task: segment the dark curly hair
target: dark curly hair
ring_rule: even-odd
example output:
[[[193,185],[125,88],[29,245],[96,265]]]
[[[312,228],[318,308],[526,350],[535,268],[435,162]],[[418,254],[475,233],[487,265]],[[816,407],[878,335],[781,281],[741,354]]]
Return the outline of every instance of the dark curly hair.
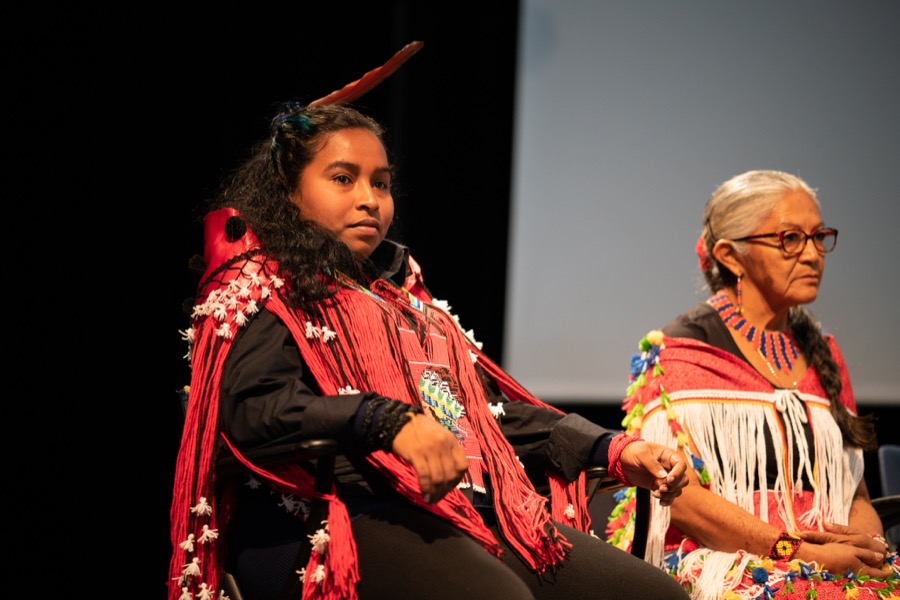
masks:
[[[303,170],[314,158],[329,134],[346,129],[364,129],[373,133],[384,145],[384,128],[373,119],[346,105],[303,106],[296,103],[286,103],[271,122],[271,137],[257,143],[246,160],[222,182],[208,209],[233,208],[241,214],[250,230],[256,235],[266,252],[279,262],[287,285],[289,302],[308,308],[331,295],[328,276],[336,270],[362,282],[374,275],[374,267],[369,263],[359,263],[346,245],[317,223],[305,220],[298,207],[290,199]]]

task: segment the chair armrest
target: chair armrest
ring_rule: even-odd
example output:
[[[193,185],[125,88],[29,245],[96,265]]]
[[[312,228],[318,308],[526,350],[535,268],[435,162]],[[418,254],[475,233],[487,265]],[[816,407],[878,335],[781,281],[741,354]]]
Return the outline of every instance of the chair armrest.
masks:
[[[244,456],[259,466],[265,466],[287,462],[293,462],[326,458],[329,473],[333,467],[334,455],[338,454],[339,444],[335,439],[322,438],[324,439],[311,439],[293,443],[257,448],[243,452]],[[216,475],[222,477],[230,477],[239,473],[244,467],[231,452],[221,455],[216,464]],[[317,468],[317,472],[322,469]]]
[[[900,495],[893,495],[874,498],[871,502],[882,522],[883,527],[886,530],[896,525],[900,524]]]
[[[586,483],[586,494],[589,499],[598,493],[606,493],[615,491],[626,486],[610,475],[606,467],[598,466],[594,466],[585,469]]]
[[[339,452],[340,446],[336,440],[324,438],[258,448],[241,453],[259,467],[289,462],[303,462],[315,459],[315,489],[322,494],[330,492],[333,484],[335,457]],[[228,478],[233,477],[243,471],[246,467],[229,451],[218,458],[216,465],[216,476]],[[310,507],[310,515],[307,520],[309,532],[312,535],[327,513],[327,508],[321,500],[314,499]],[[227,572],[223,574],[223,590],[231,600],[244,600],[239,585],[232,573]],[[289,588],[284,589],[282,597],[300,598],[300,579],[292,578]],[[294,563],[298,569],[302,568],[308,560],[311,546],[302,544]]]

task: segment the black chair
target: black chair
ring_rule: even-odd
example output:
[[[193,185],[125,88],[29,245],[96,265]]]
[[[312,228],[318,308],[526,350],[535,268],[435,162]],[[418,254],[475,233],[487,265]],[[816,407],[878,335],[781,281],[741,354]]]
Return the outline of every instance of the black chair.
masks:
[[[644,559],[648,537],[650,514],[650,500],[651,496],[649,490],[638,487],[636,491],[635,523],[632,544],[630,553],[639,558]],[[609,499],[606,495],[627,487],[609,474],[606,467],[591,467],[586,472],[586,491],[590,509],[595,503],[598,496],[604,496]],[[606,501],[590,510],[593,521],[600,521],[610,513],[614,503]]]
[[[315,489],[324,493],[331,489],[335,459],[339,446],[334,439],[312,439],[292,444],[268,447],[245,452],[245,456],[259,466],[264,466],[290,461],[306,462],[315,460]],[[631,553],[642,559],[646,546],[650,507],[650,495],[648,490],[638,488],[635,533]],[[586,471],[586,492],[589,503],[599,496],[626,487],[610,475],[605,467],[592,467]],[[216,476],[225,478],[233,477],[245,472],[245,467],[231,454],[220,457],[216,465]],[[244,600],[236,579],[231,573],[224,572],[221,590],[232,600]],[[327,508],[323,503],[313,500],[308,521],[311,536],[325,515]],[[300,593],[299,579],[294,589],[285,594],[284,598],[298,598]],[[299,556],[298,564],[304,563],[309,556]]]
[[[262,467],[287,462],[307,463],[312,461],[314,465],[314,487],[317,492],[326,493],[330,491],[333,481],[335,459],[339,449],[338,441],[331,439],[312,439],[298,442],[254,449],[243,453],[245,457]],[[226,451],[216,462],[216,477],[222,480],[237,476],[247,472],[243,464],[223,446]],[[318,525],[327,516],[327,505],[318,499],[312,499],[307,520],[309,535],[313,535]],[[234,576],[226,571],[222,577],[222,592],[231,600],[245,600]],[[300,586],[298,578],[293,589],[285,590],[283,596],[286,600],[300,597]],[[176,392],[184,415],[187,409],[188,393],[186,388]],[[305,556],[298,556],[298,564],[303,564],[309,559],[310,546]]]
[[[335,460],[339,447],[338,441],[331,439],[312,439],[289,444],[260,448],[244,452],[245,457],[251,460],[260,467],[288,462],[308,463],[314,461],[314,487],[317,492],[328,493],[332,488]],[[234,477],[246,472],[245,468],[232,454],[225,454],[216,462],[216,478],[226,478]],[[311,502],[309,515],[306,521],[309,535],[313,535],[321,522],[327,515],[327,507],[323,501],[314,498]],[[222,592],[232,600],[243,600],[243,596],[235,578],[230,572],[224,572],[222,583]],[[300,597],[301,586],[298,578],[290,588],[285,590],[281,597],[287,599]],[[304,554],[298,557],[298,564],[304,564],[309,560],[310,546],[300,546],[305,549]]]
[[[896,551],[900,542],[900,494],[896,495],[884,496],[873,499],[872,503],[882,522],[885,532],[885,537],[891,550]]]
[[[881,496],[872,500],[873,505],[881,518],[885,533],[885,537],[891,550],[896,550],[900,544],[900,446],[891,444],[883,444],[878,450],[879,471],[881,488]]]
[[[900,446],[892,444],[882,444],[878,450],[878,455],[879,471],[882,495],[889,496],[900,494]]]
[[[335,458],[339,451],[338,441],[331,439],[312,439],[289,444],[260,448],[244,452],[245,457],[261,467],[285,462],[314,463],[315,490],[324,493],[330,491],[333,481]],[[631,553],[643,559],[646,546],[650,511],[650,494],[648,490],[637,488],[637,500],[635,531]],[[586,493],[589,504],[598,496],[619,490],[626,487],[608,473],[607,467],[590,467],[586,472]],[[247,472],[244,466],[232,454],[224,454],[216,462],[216,477],[226,479]],[[307,521],[310,535],[314,534],[318,525],[326,516],[327,508],[321,500],[313,499]],[[245,600],[232,573],[224,572],[221,591],[232,600]],[[298,578],[293,589],[287,590],[283,596],[287,599],[300,597],[300,584]],[[182,409],[186,412],[188,397],[187,390],[177,390]],[[298,564],[306,563],[310,550],[306,550],[306,556],[298,556]]]

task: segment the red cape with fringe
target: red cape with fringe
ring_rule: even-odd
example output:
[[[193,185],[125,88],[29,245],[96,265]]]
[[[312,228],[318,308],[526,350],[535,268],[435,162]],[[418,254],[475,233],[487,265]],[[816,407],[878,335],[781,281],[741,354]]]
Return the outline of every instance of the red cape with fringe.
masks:
[[[250,470],[274,489],[306,498],[320,497],[328,501],[327,536],[331,538],[324,553],[313,551],[306,569],[303,598],[355,598],[357,577],[355,548],[345,508],[336,494],[316,494],[309,474],[297,464],[260,468],[241,455],[224,436],[218,420],[218,397],[222,368],[237,329],[260,310],[270,310],[290,329],[303,357],[325,395],[335,395],[347,388],[369,391],[409,403],[419,404],[418,380],[409,366],[416,363],[445,363],[453,375],[473,435],[477,437],[495,492],[498,522],[506,540],[536,573],[551,569],[562,560],[569,545],[551,521],[556,518],[586,532],[590,524],[584,494],[584,475],[571,484],[551,475],[551,511],[547,511],[547,499],[536,492],[491,413],[485,392],[474,365],[476,359],[510,398],[548,408],[478,350],[450,314],[430,302],[418,266],[410,259],[411,272],[402,289],[380,279],[365,290],[352,285],[339,286],[334,297],[321,303],[315,316],[304,314],[285,303],[277,263],[269,259],[251,231],[234,240],[226,237],[224,223],[237,212],[224,208],[206,217],[206,261],[208,268],[187,336],[191,344],[191,380],[185,424],[177,462],[171,514],[173,555],[170,567],[170,600],[205,589],[218,592],[225,552],[216,538],[202,533],[225,531],[230,510],[230,494],[217,498],[214,466],[217,450],[225,443]],[[484,545],[485,550],[499,555],[498,543],[462,492],[455,490],[433,505],[424,504],[412,467],[389,452],[375,451],[368,458],[393,486],[413,503],[450,521]],[[411,322],[426,335],[419,341],[401,332]],[[575,516],[564,517],[567,508],[575,510]]]

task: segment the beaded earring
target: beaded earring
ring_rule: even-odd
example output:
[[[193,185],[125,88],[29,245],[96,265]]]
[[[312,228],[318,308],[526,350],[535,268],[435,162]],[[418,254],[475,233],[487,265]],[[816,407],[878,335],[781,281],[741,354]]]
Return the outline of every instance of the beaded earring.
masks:
[[[735,311],[738,315],[742,315],[742,275],[737,275],[736,292],[736,311]]]

